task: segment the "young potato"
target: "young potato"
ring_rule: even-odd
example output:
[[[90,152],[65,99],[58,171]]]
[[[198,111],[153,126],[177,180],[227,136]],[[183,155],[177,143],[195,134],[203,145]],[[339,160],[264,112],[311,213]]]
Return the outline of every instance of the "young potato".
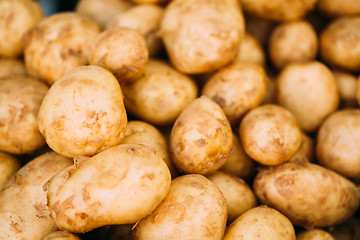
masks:
[[[260,104],[265,96],[267,80],[265,71],[260,65],[252,63],[245,63],[237,62],[223,68],[214,74],[205,84],[202,90],[202,95],[204,95],[220,105],[229,121],[232,126],[238,125],[241,117],[247,112]]]
[[[317,161],[322,165],[337,172],[346,177],[360,180],[360,150],[357,143],[360,141],[360,109],[344,109],[335,112],[328,117],[321,126],[318,132],[317,137],[316,151]]]
[[[209,180],[205,177],[197,174],[189,174],[177,178],[172,181],[169,193],[165,199],[155,210],[152,214],[144,218],[135,225],[133,231],[133,236],[134,240],[160,240],[175,239],[190,240],[194,239],[209,240],[221,240],[224,234],[226,225],[227,211],[225,200],[219,189]]]
[[[231,223],[242,214],[248,210],[257,206],[257,201],[255,195],[252,190],[245,182],[245,181],[235,176],[225,173],[221,171],[218,171],[208,176],[208,179],[218,187],[224,196],[226,202],[227,210],[228,222]]]
[[[263,48],[260,44],[258,40],[252,35],[248,33],[246,33],[239,45],[238,52],[233,61],[234,62],[238,62],[253,63],[258,64],[262,66],[265,64],[265,54]]]
[[[190,74],[196,74],[210,72],[215,70],[231,62],[237,53],[238,46],[245,33],[244,20],[241,9],[237,0],[223,0],[220,4],[218,0],[201,1],[201,0],[173,0],[167,5],[161,25],[160,30],[160,34],[163,40],[170,59],[176,68],[182,72]]]
[[[68,71],[79,66],[87,64],[84,52],[90,40],[94,38],[100,33],[100,29],[98,25],[86,17],[73,12],[65,12],[51,15],[40,21],[37,25],[24,35],[24,58],[26,67],[29,74],[42,79],[51,85]]]
[[[87,50],[87,59],[90,65],[97,65],[105,68],[111,71],[120,82],[127,81],[133,81],[141,76],[149,58],[147,46],[144,37],[137,31],[133,29],[125,27],[114,27],[104,31],[98,36],[92,40]]]
[[[10,178],[20,167],[20,161],[16,158],[11,155],[6,153],[0,152],[0,189]]]
[[[277,25],[272,32],[269,41],[268,49],[270,58],[272,63],[277,69],[281,69],[285,66],[290,63],[303,62],[314,60],[317,54],[318,48],[318,44],[317,35],[315,30],[309,22],[305,20],[296,20],[298,21],[287,22]]]
[[[310,137],[304,133],[302,133],[301,136],[301,144],[298,150],[289,160],[289,162],[312,162],[314,158],[315,148],[314,140]]]
[[[0,56],[11,57],[15,57],[20,55],[23,53],[23,49],[22,38],[24,34],[38,23],[43,17],[43,12],[41,6],[38,2],[30,0],[2,0],[0,3]]]
[[[80,240],[80,238],[73,234],[67,231],[56,231],[49,234],[41,240]]]
[[[190,173],[196,173],[206,175],[214,172],[224,165],[231,152],[233,144],[231,127],[223,111],[220,106],[205,96],[196,99],[186,107],[176,120],[172,128],[170,136],[169,145],[170,156],[174,164],[181,172]]]
[[[336,69],[337,70],[332,70],[332,72],[335,78],[339,92],[340,100],[340,106],[346,108],[357,107],[358,105],[356,96],[357,92],[358,84],[358,78],[351,73],[350,72]]]
[[[196,83],[192,79],[176,70],[167,63],[162,61],[154,60],[150,60],[145,67],[143,76],[135,81],[122,84],[122,88],[125,96],[125,104],[127,111],[140,118],[155,125],[171,125],[190,102],[197,98],[198,90]]]
[[[45,145],[45,141],[37,126],[37,116],[43,99],[49,88],[46,84],[31,77],[21,76],[11,76],[0,79],[0,151],[2,151],[13,154],[24,154],[31,153]]]
[[[316,61],[312,61],[307,63],[294,63],[287,66],[282,70],[277,79],[277,94],[278,103],[291,111],[295,115],[304,131],[311,132],[317,130],[325,118],[334,111],[336,110],[339,104],[339,95],[337,85],[334,77],[330,70],[322,63]]]
[[[117,146],[110,148],[94,156],[76,166],[74,165],[66,168],[51,179],[48,184],[47,191],[48,206],[52,217],[59,228],[76,233],[84,233],[105,225],[134,223],[153,212],[153,211],[165,198],[169,190],[171,182],[171,176],[167,166],[163,160],[162,156],[149,147],[137,144],[122,144]]]
[[[351,15],[360,14],[360,2],[355,0],[319,0],[317,5],[317,9],[321,12],[334,17],[347,15]]]
[[[140,144],[151,147],[158,153],[162,156],[162,158],[167,165],[171,174],[172,178],[175,178],[179,174],[177,170],[170,159],[168,151],[168,145],[167,140],[161,132],[155,127],[148,123],[141,121],[129,121],[126,127],[125,137],[121,143],[134,144]]]
[[[260,207],[253,208],[245,212],[232,223],[228,227],[225,234],[224,240],[253,239],[281,240],[295,240],[295,231],[293,226],[289,219],[282,214],[276,210],[269,207],[263,206],[258,206]]]
[[[47,93],[40,107],[37,121],[39,129],[51,149],[65,156],[73,158],[78,155],[91,156],[105,149],[119,144],[124,137],[127,121],[127,116],[123,101],[123,95],[119,84],[116,78],[106,69],[96,66],[84,66],[73,69],[55,82]]]
[[[43,189],[43,185],[53,176],[63,169],[72,164],[72,160],[62,156],[54,152],[48,152],[30,161],[13,175],[0,192],[0,231],[2,240],[27,240],[42,239],[48,234],[58,229],[50,214],[47,204],[46,194]]]
[[[19,59],[15,58],[0,58],[0,78],[2,78],[14,75],[27,75],[27,73],[25,65],[23,61]]]
[[[311,230],[306,230],[301,232],[296,235],[296,240],[335,240],[330,233],[324,230],[320,229],[309,229]]]
[[[335,240],[353,240],[360,239],[360,220],[357,218],[353,217],[339,225],[334,226],[334,228],[332,228],[330,232],[332,236],[333,236]]]
[[[301,145],[301,132],[299,124],[293,114],[281,106],[270,104],[263,105],[252,110],[244,117],[240,124],[239,131],[239,135],[245,151],[252,159],[264,165],[277,165],[286,162],[294,155]]]
[[[356,185],[344,177],[324,167],[311,163],[299,163],[289,162],[277,166],[269,167],[262,169],[257,175],[254,181],[253,188],[260,202],[276,209],[280,211],[291,220],[292,223],[306,228],[321,227],[329,227],[343,222],[352,216],[358,208],[360,199],[359,190]]]
[[[347,16],[345,17],[341,17],[334,20],[321,32],[320,39],[320,51],[322,59],[331,66],[340,68],[351,71],[360,72],[360,16]]]

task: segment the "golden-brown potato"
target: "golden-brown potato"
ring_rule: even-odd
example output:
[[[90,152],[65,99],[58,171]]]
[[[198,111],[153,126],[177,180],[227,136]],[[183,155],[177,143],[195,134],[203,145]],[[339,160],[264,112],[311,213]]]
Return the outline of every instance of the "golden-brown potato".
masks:
[[[141,4],[145,4],[150,3],[154,4],[161,3],[165,3],[169,1],[170,0],[132,0],[135,2]]]
[[[316,152],[317,160],[320,164],[341,174],[349,178],[360,179],[360,150],[358,144],[360,140],[360,109],[343,109],[335,112],[328,117],[321,126],[318,132],[317,137]]]
[[[13,58],[0,58],[0,78],[6,77],[14,75],[26,75],[27,73],[25,65],[23,61],[19,59]]]
[[[233,175],[228,174],[221,171],[218,171],[208,176],[208,179],[218,187],[224,196],[226,202],[227,210],[228,222],[232,222],[242,214],[248,210],[252,208],[257,206],[257,201],[255,195],[252,190],[245,182],[245,181]]]
[[[38,2],[31,0],[2,0],[0,3],[0,56],[11,57],[20,56],[23,52],[23,48],[22,39],[23,35],[40,21],[43,17],[43,12],[41,6]]]
[[[15,173],[0,191],[0,231],[2,240],[28,240],[41,239],[50,233],[58,229],[50,214],[47,204],[46,194],[43,189],[43,185],[53,176],[66,167],[72,164],[72,160],[64,157],[54,152],[48,152],[32,160]]]
[[[263,49],[258,40],[252,35],[248,33],[246,33],[239,45],[238,52],[234,59],[234,62],[238,62],[255,63],[263,66],[265,63],[265,54]]]
[[[2,151],[14,154],[20,154],[31,153],[36,150],[45,145],[45,141],[37,126],[37,116],[43,99],[48,90],[48,86],[44,83],[30,77],[20,76],[12,76],[0,79],[0,151]]]
[[[241,9],[237,0],[224,0],[220,2],[216,0],[205,1],[199,0],[172,0],[165,10],[160,29],[162,38],[171,61],[177,69],[182,72],[192,74],[210,72],[215,70],[227,64],[236,56],[239,44],[245,33],[244,21]]]
[[[337,225],[329,231],[335,240],[353,240],[360,239],[360,220],[357,218],[353,217],[339,225]]]
[[[355,0],[319,0],[317,5],[317,9],[321,12],[327,14],[327,15],[336,17],[338,16],[351,15],[360,14],[360,2]]]
[[[67,231],[56,231],[49,234],[41,240],[80,240],[80,238],[73,234]]]
[[[138,117],[155,125],[168,125],[172,124],[189,103],[194,100],[197,96],[198,89],[194,81],[186,75],[179,72],[165,62],[156,60],[150,60],[146,66],[142,77],[133,82],[125,83],[121,85],[125,96],[125,105],[127,110]]]
[[[209,174],[214,172],[224,165],[231,151],[233,144],[231,127],[223,111],[220,106],[205,96],[196,99],[187,106],[176,120],[172,128],[170,138],[169,145],[170,157],[177,168],[182,172],[188,173]]]
[[[268,45],[269,53],[270,58],[272,63],[277,69],[281,69],[285,66],[290,63],[303,62],[314,60],[317,54],[318,48],[318,43],[317,36],[315,30],[310,23],[304,20],[299,20],[297,21],[287,22],[280,24],[274,28],[271,34]]]
[[[276,25],[276,22],[249,14],[244,13],[245,19],[245,25],[246,32],[247,32],[252,35],[258,40],[262,47],[267,47],[268,43],[268,40],[273,29]]]
[[[309,229],[311,230],[306,230],[301,232],[296,235],[296,240],[334,240],[334,239],[330,233],[324,230],[320,229]]]
[[[294,228],[291,222],[282,214],[276,210],[269,207],[263,206],[258,206],[260,207],[253,208],[245,212],[232,223],[228,227],[225,234],[224,240],[252,239],[282,240],[295,240],[295,233]]]
[[[133,230],[133,234],[134,240],[148,240],[171,239],[176,239],[189,240],[193,239],[210,240],[221,240],[224,234],[226,223],[227,210],[225,200],[219,189],[209,180],[203,176],[196,174],[189,174],[177,178],[172,181],[169,193],[165,199],[155,210],[152,214],[146,217],[136,224]]]
[[[358,208],[360,199],[359,196],[359,190],[356,185],[344,177],[328,169],[316,164],[310,163],[299,163],[289,162],[277,166],[269,167],[262,169],[257,175],[254,181],[253,188],[260,202],[276,209],[280,211],[291,220],[293,224],[308,228],[317,227],[329,227],[341,223],[351,217]]]
[[[73,69],[55,82],[47,93],[41,105],[38,116],[38,126],[50,148],[61,154],[72,158],[78,155],[82,155],[91,156],[105,149],[119,144],[125,135],[125,130],[127,122],[127,116],[123,101],[123,95],[119,84],[116,78],[106,69],[96,66],[84,66]]]
[[[245,151],[252,159],[264,165],[275,165],[283,163],[289,160],[299,148],[301,143],[301,132],[299,124],[293,114],[281,106],[271,104],[267,104],[258,107],[250,111],[243,119],[240,124],[239,135]]]
[[[267,83],[265,95],[261,104],[276,104],[277,102],[277,90],[276,81],[276,77],[271,74],[273,73],[268,73],[267,76]]]
[[[321,33],[320,38],[320,51],[322,59],[327,63],[332,66],[342,68],[346,70],[357,72],[360,70],[360,16],[349,16],[345,17],[341,17],[332,21]]]
[[[96,23],[81,15],[73,12],[65,12],[51,15],[45,18],[41,21],[24,36],[24,58],[26,67],[29,74],[39,78],[44,79],[47,83],[51,85],[68,71],[76,67],[87,64],[84,52],[89,41],[97,36],[100,32],[100,28]]]
[[[48,184],[47,190],[48,206],[52,217],[59,228],[72,232],[79,233],[86,232],[105,225],[134,223],[151,213],[165,198],[169,190],[171,181],[171,176],[167,166],[160,155],[149,147],[137,144],[120,144],[120,145],[110,148],[92,157],[76,166],[74,165],[66,168],[51,179]]]
[[[349,108],[350,107],[357,107],[358,105],[356,96],[357,92],[358,84],[358,78],[351,73],[347,71],[339,70],[332,70],[332,72],[335,78],[339,92],[340,100],[340,106],[343,107]]]
[[[314,140],[310,137],[304,133],[302,133],[301,136],[301,144],[298,150],[289,160],[289,162],[312,162],[313,160],[315,151]]]
[[[16,158],[11,155],[6,153],[0,152],[0,189],[20,167],[20,161]]]
[[[202,95],[206,96],[220,105],[229,121],[232,126],[238,125],[241,117],[247,112],[260,104],[265,96],[267,80],[265,71],[260,65],[252,63],[245,63],[237,62],[223,68],[213,75],[205,84],[202,90]]]
[[[279,104],[290,110],[295,115],[304,131],[309,132],[315,131],[329,114],[337,109],[339,102],[339,95],[337,85],[334,77],[330,70],[322,63],[315,61],[305,63],[296,63],[290,64],[283,69],[277,79],[277,97]]]
[[[97,65],[105,68],[111,71],[115,76],[119,82],[135,80],[141,76],[149,58],[148,51],[144,37],[137,31],[133,29],[125,27],[114,27],[104,31],[98,36],[92,40],[87,50],[87,56],[88,62],[92,65]]]

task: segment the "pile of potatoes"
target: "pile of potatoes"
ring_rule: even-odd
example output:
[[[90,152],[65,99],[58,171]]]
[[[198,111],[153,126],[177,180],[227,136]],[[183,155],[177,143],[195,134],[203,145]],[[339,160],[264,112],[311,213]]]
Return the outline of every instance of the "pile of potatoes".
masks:
[[[41,4],[32,0],[0,0],[0,239],[39,240],[119,239],[150,240],[168,239],[209,240],[261,239],[272,240],[345,240],[360,239],[360,83],[360,2],[352,0],[276,0],[79,0],[74,10],[45,16]]]

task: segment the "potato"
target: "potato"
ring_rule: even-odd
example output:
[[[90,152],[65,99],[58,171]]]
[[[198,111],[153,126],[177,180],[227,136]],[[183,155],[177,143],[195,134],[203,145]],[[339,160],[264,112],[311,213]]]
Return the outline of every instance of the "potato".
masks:
[[[71,166],[60,172],[49,181],[47,190],[48,206],[52,217],[59,228],[76,233],[83,233],[105,225],[134,223],[151,213],[165,198],[170,188],[171,178],[168,168],[160,155],[149,147],[136,144],[122,144],[117,146],[110,148],[94,156],[76,166]]]
[[[10,180],[2,188],[0,192],[0,231],[2,240],[27,240],[42,239],[48,234],[58,229],[50,214],[47,204],[46,194],[43,190],[43,185],[53,176],[66,167],[72,164],[71,160],[53,152],[48,152],[30,161],[12,176]]]
[[[304,133],[302,133],[301,136],[301,144],[298,150],[289,160],[289,162],[312,162],[314,158],[315,148],[314,140],[311,137]]]
[[[40,21],[43,17],[43,12],[41,6],[38,2],[30,0],[2,0],[0,3],[0,56],[11,57],[20,56],[23,52],[23,48],[22,39],[23,35]]]
[[[360,239],[360,220],[357,218],[353,217],[351,218],[345,222],[339,225],[337,225],[333,228],[332,228],[330,232],[334,239],[337,240],[351,240]]]
[[[234,63],[223,68],[212,76],[205,84],[202,90],[202,95],[204,95],[211,99],[220,105],[232,126],[238,125],[241,117],[247,112],[260,104],[265,96],[267,79],[266,78],[266,74],[263,68],[257,64],[249,63]]]
[[[239,135],[245,151],[252,159],[264,165],[275,165],[283,163],[289,160],[299,148],[301,143],[301,132],[299,124],[293,114],[281,106],[270,104],[263,105],[252,110],[244,117],[240,124],[239,131]]]
[[[27,73],[25,65],[23,61],[19,59],[13,58],[0,58],[0,78],[6,77],[14,75],[26,75]]]
[[[357,143],[360,141],[360,109],[344,109],[335,112],[329,116],[321,126],[318,132],[317,137],[316,151],[317,161],[322,165],[337,172],[346,177],[360,180],[360,150]]]
[[[160,32],[170,59],[174,66],[182,72],[190,74],[210,72],[215,70],[227,64],[236,56],[239,44],[245,33],[244,21],[241,9],[237,0],[224,0],[220,3],[216,0],[203,1],[201,0],[173,0],[167,5],[161,25]]]
[[[20,161],[16,158],[11,155],[6,153],[0,152],[0,189],[10,178],[20,167]]]
[[[43,99],[48,90],[48,86],[45,84],[31,77],[21,76],[11,76],[0,79],[0,151],[15,154],[22,154],[31,153],[45,145],[45,141],[37,126],[37,116]]]
[[[301,18],[308,12],[313,9],[314,9],[315,5],[318,0],[300,0],[302,1],[296,0],[297,1],[291,0],[278,0],[274,1],[260,0],[252,1],[254,0],[239,0],[239,1],[245,12],[267,19],[279,21],[289,21],[296,20]]]
[[[321,12],[327,14],[327,15],[336,17],[337,16],[351,15],[360,14],[360,3],[359,1],[349,0],[319,0],[317,5],[317,9]]]
[[[115,76],[119,82],[135,80],[141,76],[149,58],[147,47],[144,37],[137,31],[133,29],[124,27],[114,27],[104,31],[98,36],[92,40],[87,51],[87,60],[92,65],[97,65],[105,68],[111,71]]]
[[[324,230],[320,229],[309,229],[311,230],[306,230],[301,232],[296,235],[296,239],[299,240],[334,240],[334,239],[331,235],[331,234]]]
[[[227,228],[224,240],[249,239],[256,239],[279,240],[295,240],[295,232],[292,223],[282,214],[276,210],[265,206],[258,206],[260,207],[253,208],[249,210],[244,213],[239,217]]]
[[[238,62],[255,63],[263,66],[265,63],[265,54],[263,49],[258,40],[252,35],[248,33],[246,33],[239,45],[238,52],[236,56],[235,57],[234,62]]]
[[[251,14],[246,14],[246,11],[245,14],[245,28],[248,33],[252,35],[258,40],[262,47],[267,47],[268,43],[268,40],[273,29],[276,25],[276,22],[270,20],[255,16]]]
[[[41,240],[80,240],[80,238],[73,234],[67,231],[57,231],[49,234],[44,238]]]
[[[176,120],[172,128],[170,136],[169,145],[170,156],[174,164],[181,172],[190,173],[196,173],[206,175],[214,172],[224,165],[231,151],[233,144],[231,127],[223,111],[220,106],[205,96],[196,99],[187,106]]]
[[[314,60],[317,54],[318,48],[318,42],[317,35],[315,30],[309,22],[304,20],[299,20],[297,21],[287,22],[280,24],[274,28],[270,36],[268,49],[270,58],[272,63],[277,69],[281,69],[285,66],[290,63],[303,62]]]
[[[65,12],[51,15],[45,18],[41,21],[24,36],[24,58],[26,67],[29,74],[42,79],[51,85],[68,71],[79,66],[85,65],[87,63],[84,55],[84,51],[87,47],[88,42],[100,33],[100,28],[96,23],[81,15],[73,12]]]
[[[273,73],[269,73],[267,77],[267,83],[265,95],[261,104],[277,104],[277,90],[276,81],[276,77],[271,74]]]
[[[350,72],[341,70],[333,69],[332,72],[335,78],[339,92],[340,100],[340,106],[346,108],[357,107],[358,105],[356,96],[357,92],[358,84],[358,78],[351,73]]]
[[[127,116],[123,101],[123,95],[119,84],[117,80],[110,72],[103,68],[96,66],[84,66],[73,69],[55,82],[47,93],[41,105],[38,116],[38,126],[46,141],[50,148],[61,154],[72,158],[79,155],[91,156],[107,148],[120,144],[125,134],[125,130],[127,122]]]
[[[317,227],[329,227],[343,222],[353,215],[359,206],[359,190],[356,185],[344,177],[324,167],[311,163],[299,163],[289,162],[278,166],[263,168],[256,176],[253,186],[254,191],[260,202],[276,209],[280,211],[291,220],[293,224],[308,228]]]
[[[135,2],[141,4],[151,3],[154,4],[161,3],[165,3],[169,1],[170,0],[132,0]]]
[[[177,178],[172,181],[169,193],[163,202],[157,207],[153,213],[140,221],[134,226],[133,233],[134,240],[142,240],[177,239],[188,240],[192,239],[213,240],[221,240],[225,231],[227,212],[225,200],[219,189],[209,180],[203,176],[196,174],[189,174]]]
[[[328,64],[334,67],[338,67],[347,70],[356,72],[360,72],[360,16],[349,16],[347,17],[341,17],[330,22],[325,29],[321,32],[320,39],[320,51],[322,59]]]
[[[197,96],[198,89],[196,84],[192,79],[176,70],[167,63],[159,60],[150,60],[146,66],[142,77],[133,82],[125,83],[121,85],[125,96],[125,104],[127,111],[140,118],[154,125],[171,125],[190,102],[194,100]]]
[[[337,109],[339,102],[339,95],[337,85],[333,75],[329,69],[322,63],[315,61],[304,63],[296,63],[290,64],[282,70],[277,79],[277,97],[279,104],[290,110],[295,115],[304,131],[311,132],[317,130],[325,118],[330,114]]]
[[[162,158],[167,165],[171,174],[172,178],[176,178],[178,174],[177,170],[170,159],[168,151],[168,145],[167,140],[161,132],[155,127],[148,123],[141,121],[133,121],[128,122],[126,129],[125,136],[122,143],[135,144],[141,144],[153,148],[157,153],[161,155]]]
[[[245,181],[233,175],[228,174],[221,171],[218,171],[208,176],[208,179],[218,187],[224,196],[226,202],[227,210],[228,222],[232,222],[242,214],[248,210],[252,208],[257,206],[257,201],[255,195],[249,186],[245,182]]]

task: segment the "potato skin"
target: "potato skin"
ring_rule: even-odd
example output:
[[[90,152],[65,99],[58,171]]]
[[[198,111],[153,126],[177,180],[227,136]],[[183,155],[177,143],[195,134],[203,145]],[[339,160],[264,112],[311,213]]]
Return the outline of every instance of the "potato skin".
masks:
[[[360,84],[358,84],[358,77],[351,73],[350,72],[337,69],[333,69],[332,72],[335,78],[338,87],[340,99],[340,108],[354,108],[358,106],[356,95],[357,93],[357,89]]]
[[[324,230],[320,229],[309,229],[311,230],[306,230],[301,232],[296,235],[296,240],[334,240],[334,239],[331,235],[331,234]]]
[[[134,240],[159,240],[174,239],[193,240],[197,239],[210,240],[221,240],[225,231],[226,221],[226,205],[224,197],[218,188],[209,180],[202,175],[194,174],[188,174],[177,178],[172,181],[169,193],[165,199],[155,210],[152,214],[144,218],[136,224],[133,230],[133,236]]]
[[[1,58],[0,61],[0,78],[16,75],[27,75],[27,73],[25,65],[23,61],[19,59],[15,58]]]
[[[20,167],[20,161],[16,158],[11,155],[6,153],[0,152],[0,189]]]
[[[49,234],[44,238],[41,240],[80,240],[80,238],[73,234],[67,231],[56,231]]]
[[[334,172],[321,166],[311,163],[297,163],[290,162],[275,166],[262,169],[257,175],[252,186],[260,202],[276,209],[280,211],[291,220],[293,224],[308,228],[317,227],[329,227],[343,222],[353,215],[359,206],[359,190],[354,183]]]
[[[166,196],[169,190],[171,181],[171,176],[167,166],[160,155],[149,147],[143,145],[133,144],[120,144],[120,145],[110,148],[92,157],[78,165],[69,167],[60,172],[49,181],[47,193],[48,205],[51,215],[59,228],[76,233],[83,233],[105,225],[134,223],[151,213],[163,200]]]
[[[265,64],[265,52],[258,39],[251,34],[247,33],[246,33],[239,45],[238,52],[236,56],[233,61],[234,62],[238,62],[253,63],[258,64],[262,66]]]
[[[321,12],[334,17],[347,15],[351,15],[360,14],[360,3],[359,1],[349,0],[319,0],[317,5],[317,9]]]
[[[38,126],[46,141],[50,148],[63,155],[72,158],[79,155],[91,156],[105,149],[119,144],[125,135],[125,130],[127,122],[127,117],[124,105],[122,92],[119,84],[116,78],[106,69],[96,66],[82,66],[72,70],[55,82],[47,93],[41,105],[38,116]]]

